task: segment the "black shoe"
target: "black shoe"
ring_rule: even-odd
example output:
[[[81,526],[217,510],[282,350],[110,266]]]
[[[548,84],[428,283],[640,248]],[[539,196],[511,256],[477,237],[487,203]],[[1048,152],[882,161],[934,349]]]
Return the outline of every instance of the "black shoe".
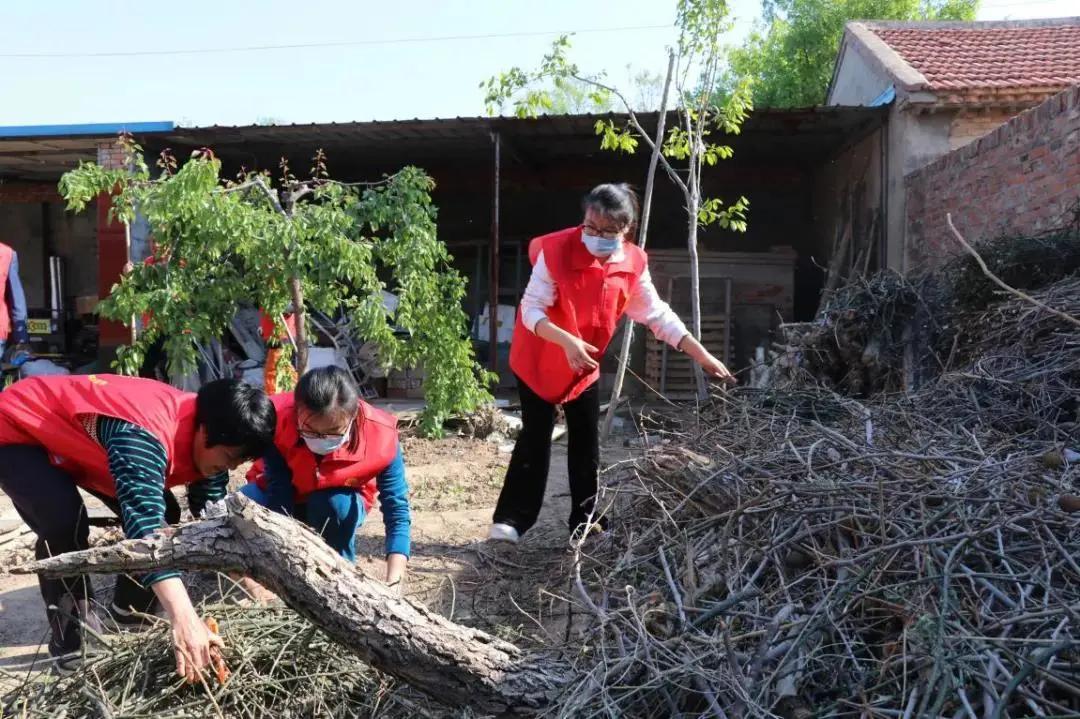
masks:
[[[69,676],[81,669],[84,663],[84,657],[81,651],[79,651],[57,656],[52,656],[52,668],[55,673],[62,677]]]
[[[119,622],[128,624],[120,617],[141,614],[150,615],[154,614],[158,606],[158,601],[152,589],[145,587],[129,575],[118,575],[116,581],[114,595],[110,609]]]
[[[146,613],[123,608],[114,601],[109,605],[109,611],[111,619],[117,624],[125,627],[138,628],[147,627],[153,624],[153,615]]]
[[[80,668],[86,659],[98,655],[100,650],[93,638],[102,632],[103,627],[92,607],[92,601],[88,599],[74,599],[70,594],[66,594],[57,606],[49,607],[50,638],[47,649],[54,662],[54,669],[61,674],[69,674]]]

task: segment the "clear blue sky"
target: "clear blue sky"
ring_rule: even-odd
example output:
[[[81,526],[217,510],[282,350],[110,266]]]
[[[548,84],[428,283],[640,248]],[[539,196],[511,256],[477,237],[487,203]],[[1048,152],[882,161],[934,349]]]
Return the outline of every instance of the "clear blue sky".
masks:
[[[40,0],[4,3],[0,24],[0,125],[166,120],[188,125],[245,124],[269,117],[282,123],[483,115],[480,81],[513,65],[534,67],[558,32],[651,26],[656,28],[577,33],[572,57],[586,73],[605,71],[618,82],[627,79],[627,68],[663,70],[665,46],[672,41],[673,0],[400,0],[396,2],[361,0],[263,0],[256,2],[189,0],[178,3],[113,0]],[[986,0],[980,19],[1062,16],[1079,12],[1080,0]],[[56,57],[60,55],[204,50],[270,45],[323,45],[316,47],[237,52],[209,52],[157,55]],[[737,26],[731,41],[738,42],[759,14],[760,0],[731,0]],[[432,40],[437,37],[480,36],[484,38]],[[332,47],[327,43],[381,43]],[[51,57],[12,57],[25,54],[55,55]]]

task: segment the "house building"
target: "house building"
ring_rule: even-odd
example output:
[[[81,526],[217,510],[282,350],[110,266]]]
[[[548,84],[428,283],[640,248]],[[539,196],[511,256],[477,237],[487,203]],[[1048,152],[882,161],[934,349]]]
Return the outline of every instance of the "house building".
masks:
[[[909,270],[919,252],[911,250],[907,228],[905,177],[943,156],[991,132],[1019,114],[1080,82],[1080,17],[1007,22],[851,22],[846,27],[825,104],[840,106],[888,106],[888,117],[880,137],[870,141],[883,145],[887,204],[883,209],[887,265],[901,271]]]

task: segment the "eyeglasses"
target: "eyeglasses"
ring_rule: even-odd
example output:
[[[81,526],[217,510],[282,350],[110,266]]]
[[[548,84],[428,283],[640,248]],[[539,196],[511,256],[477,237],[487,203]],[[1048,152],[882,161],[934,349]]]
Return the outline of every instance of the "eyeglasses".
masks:
[[[615,228],[608,227],[603,228],[590,224],[584,224],[583,229],[586,234],[607,239],[616,239],[626,231],[627,227]]]
[[[353,423],[351,420],[348,425],[342,430],[335,433],[322,433],[300,428],[298,428],[298,433],[301,438],[317,440],[327,439],[328,440],[340,440],[347,435],[352,427]]]

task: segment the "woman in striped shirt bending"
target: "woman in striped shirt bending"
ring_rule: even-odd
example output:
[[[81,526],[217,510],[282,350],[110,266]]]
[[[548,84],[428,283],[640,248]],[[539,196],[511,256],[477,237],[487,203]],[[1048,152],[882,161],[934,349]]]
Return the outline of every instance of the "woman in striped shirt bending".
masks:
[[[179,509],[167,489],[187,484],[189,505],[194,514],[200,515],[207,502],[225,497],[228,470],[262,453],[272,440],[276,416],[272,403],[263,391],[229,379],[208,383],[196,394],[183,392],[154,380],[106,375],[35,377],[19,381],[0,395],[0,487],[11,499],[18,513],[37,535],[36,556],[42,558],[89,547],[88,515],[78,489],[94,494],[119,515],[127,538],[142,538],[179,519]],[[172,625],[178,674],[192,682],[209,663],[211,648],[222,643],[200,620],[176,571],[149,573],[138,582],[124,576],[118,580],[113,612],[119,620],[153,610],[154,600],[160,601]],[[38,579],[52,630],[48,648],[60,671],[73,669],[83,658],[80,621],[92,628],[101,626],[93,613],[93,592],[88,577],[69,579]]]

